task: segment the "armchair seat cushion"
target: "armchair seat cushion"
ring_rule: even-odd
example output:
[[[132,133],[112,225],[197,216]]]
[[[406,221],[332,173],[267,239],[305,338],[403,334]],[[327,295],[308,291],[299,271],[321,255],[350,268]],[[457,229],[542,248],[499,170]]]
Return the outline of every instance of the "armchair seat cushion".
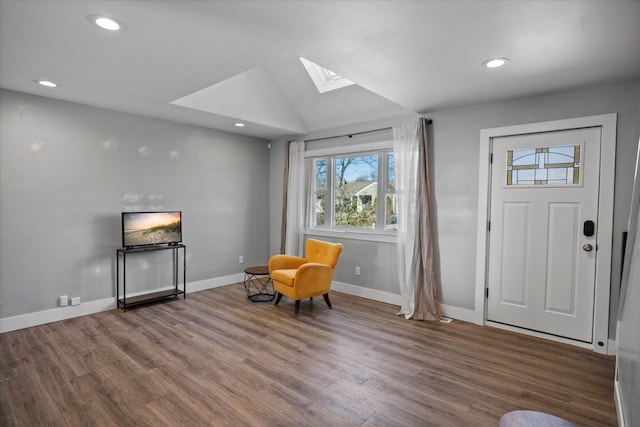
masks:
[[[276,270],[271,272],[271,277],[273,281],[277,281],[282,284],[286,285],[290,287],[294,287],[294,281],[297,269],[282,269],[280,270]]]

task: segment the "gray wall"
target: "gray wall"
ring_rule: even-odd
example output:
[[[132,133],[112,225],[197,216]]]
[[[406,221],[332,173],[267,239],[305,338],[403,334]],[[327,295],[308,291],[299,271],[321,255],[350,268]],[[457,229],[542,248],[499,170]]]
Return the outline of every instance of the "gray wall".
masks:
[[[183,240],[187,247],[187,283],[241,273],[245,266],[263,264],[268,260],[269,151],[265,141],[192,126],[3,90],[0,97],[0,318],[55,308],[59,295],[80,296],[83,302],[115,297],[115,251],[121,244],[120,212],[130,210],[183,210]],[[143,291],[170,284],[171,265],[168,251],[130,257],[127,274],[130,291]],[[245,265],[238,264],[239,255],[244,255]]]
[[[434,168],[437,226],[442,285],[440,294],[443,304],[473,310],[475,302],[475,262],[476,258],[479,146],[481,129],[618,112],[615,206],[613,246],[610,336],[615,336],[615,321],[620,272],[621,238],[627,224],[634,169],[635,150],[640,130],[640,79],[626,81],[564,92],[499,102],[495,102],[436,112],[425,112],[424,116],[432,118],[434,122],[431,130]],[[335,280],[381,290],[398,289],[397,283],[389,283],[396,268],[394,256],[372,257],[370,253],[391,254],[396,252],[388,249],[389,244],[361,242],[354,245],[354,251],[349,262],[369,266],[372,270],[365,280],[356,283],[352,268],[337,271]],[[281,189],[271,186],[271,236],[270,251],[274,250],[274,241],[279,241],[279,221],[276,229],[273,218],[280,215],[277,199],[282,197]],[[347,132],[384,127],[388,122],[353,125]],[[277,175],[281,188],[282,174],[281,165],[272,158],[272,181]],[[272,156],[284,157],[282,141],[274,141]],[[345,134],[344,128],[307,136],[308,140],[320,136]],[[365,252],[360,246],[372,247]]]

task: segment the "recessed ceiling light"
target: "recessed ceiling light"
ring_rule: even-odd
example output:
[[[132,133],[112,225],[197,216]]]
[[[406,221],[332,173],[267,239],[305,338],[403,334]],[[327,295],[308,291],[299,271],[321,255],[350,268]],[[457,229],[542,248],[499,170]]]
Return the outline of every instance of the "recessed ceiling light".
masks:
[[[482,66],[486,68],[496,68],[501,67],[505,65],[509,62],[509,58],[494,58],[487,60],[482,63]]]
[[[238,122],[234,123],[235,128],[236,127],[241,127],[239,128],[245,127],[245,124],[241,122]]]
[[[100,15],[89,15],[87,18],[90,22],[105,30],[112,31],[126,31],[127,27],[123,22],[116,19]]]
[[[35,80],[35,82],[43,86],[49,87],[54,88],[52,87],[57,87],[57,84],[53,82],[46,80]]]

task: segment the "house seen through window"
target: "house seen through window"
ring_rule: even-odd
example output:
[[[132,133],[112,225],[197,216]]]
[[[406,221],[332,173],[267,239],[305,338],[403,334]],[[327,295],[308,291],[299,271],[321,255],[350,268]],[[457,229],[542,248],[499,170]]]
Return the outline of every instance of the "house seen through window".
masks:
[[[393,154],[387,150],[367,153],[345,154],[327,157],[313,158],[314,188],[313,194],[314,200],[313,207],[314,211],[312,227],[388,231],[397,230],[397,204],[395,196],[395,175]]]

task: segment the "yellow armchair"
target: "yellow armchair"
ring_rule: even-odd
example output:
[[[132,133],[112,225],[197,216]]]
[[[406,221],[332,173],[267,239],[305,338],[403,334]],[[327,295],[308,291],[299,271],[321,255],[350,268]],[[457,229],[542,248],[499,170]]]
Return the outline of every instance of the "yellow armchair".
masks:
[[[312,239],[307,239],[305,247],[306,258],[288,255],[274,255],[269,261],[269,270],[272,282],[277,293],[275,305],[279,303],[283,295],[295,300],[295,316],[299,313],[300,300],[306,298],[313,298],[313,296],[323,295],[325,301],[329,308],[332,308],[328,295],[337,263],[343,247],[342,244],[331,243]]]

